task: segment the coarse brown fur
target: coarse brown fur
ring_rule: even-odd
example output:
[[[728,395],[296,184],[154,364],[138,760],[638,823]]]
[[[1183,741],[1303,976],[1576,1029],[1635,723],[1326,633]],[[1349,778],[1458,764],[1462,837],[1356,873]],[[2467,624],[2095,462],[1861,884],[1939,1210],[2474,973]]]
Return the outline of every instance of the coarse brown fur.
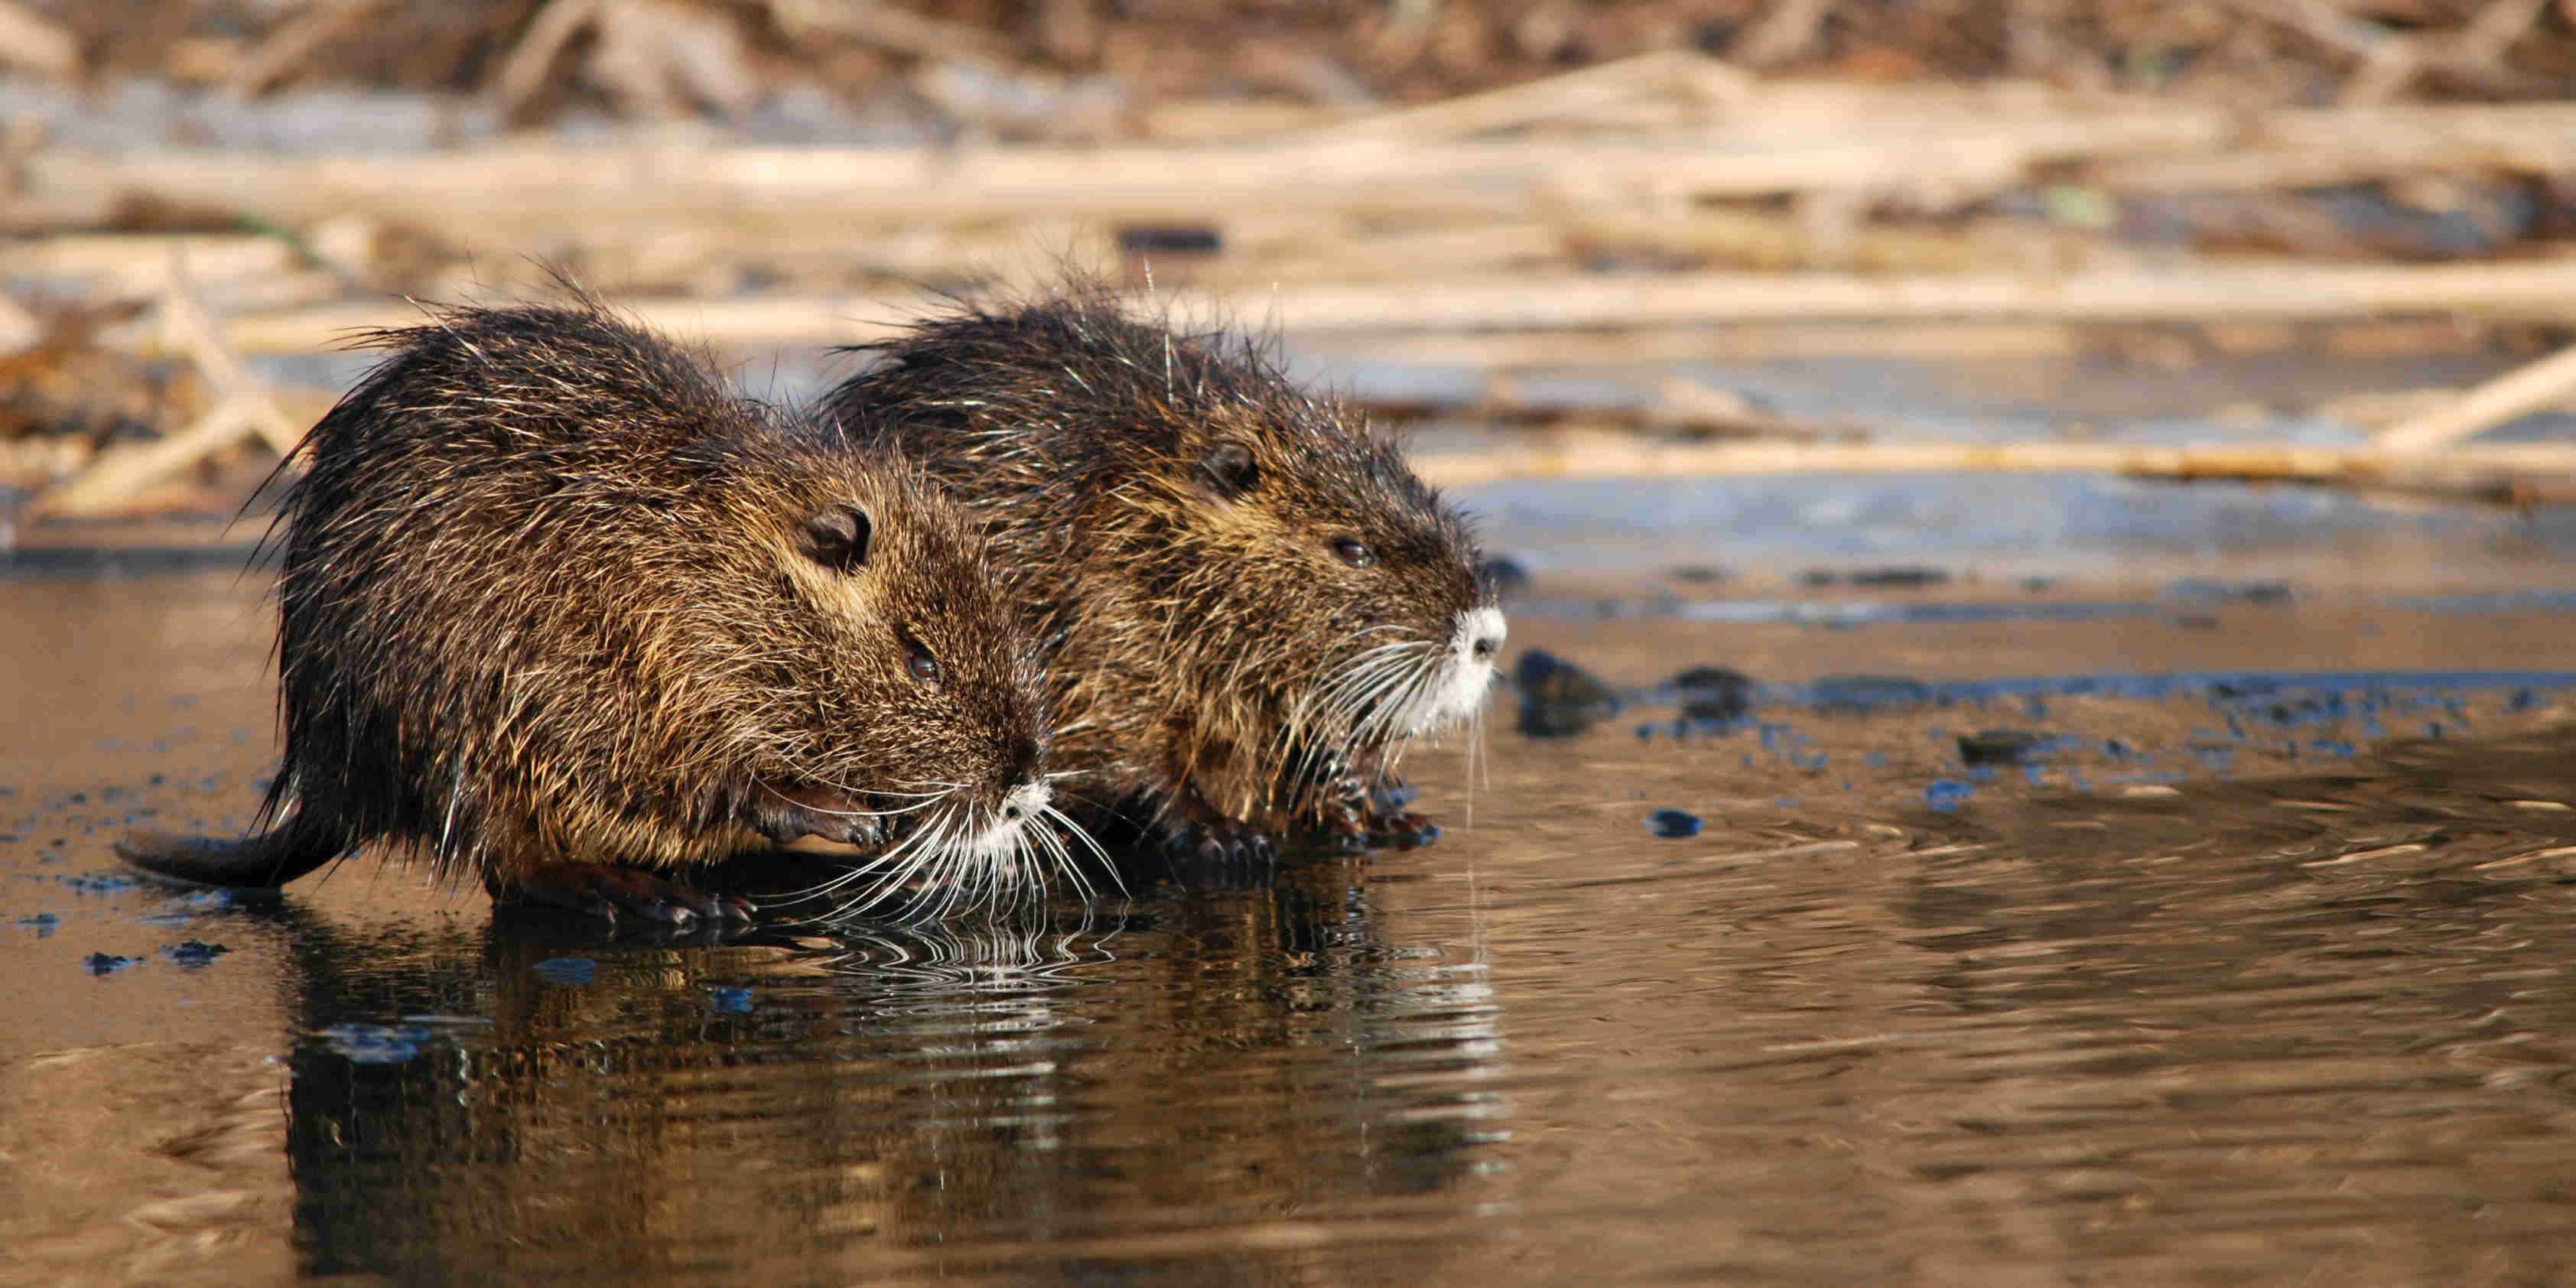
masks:
[[[702,360],[581,300],[566,306],[452,310],[427,325],[373,336],[389,356],[312,429],[283,511],[278,654],[285,756],[263,812],[270,831],[242,843],[139,841],[128,855],[149,869],[223,884],[276,885],[373,841],[429,859],[446,875],[478,874],[499,894],[687,919],[689,891],[653,877],[806,834],[865,845],[915,837],[908,874],[1008,883],[1062,848],[1040,819],[992,832],[1006,814],[1045,813],[1046,698],[1031,638],[993,589],[981,539],[928,480],[832,424],[801,423],[730,394]],[[959,856],[982,837],[984,871]]]
[[[1035,621],[1055,688],[1056,754],[1077,797],[1157,825],[1165,839],[1209,854],[1268,849],[1267,833],[1322,833],[1343,845],[1424,840],[1438,831],[1386,799],[1407,716],[1429,711],[1433,663],[1471,609],[1492,609],[1471,535],[1459,517],[1347,406],[1297,389],[1260,345],[1230,334],[1181,335],[1132,313],[1111,292],[1079,284],[1038,302],[958,308],[874,349],[880,364],[842,384],[827,406],[871,414],[982,520],[1012,588]],[[1455,683],[1478,700],[1502,631],[1498,613]],[[1439,712],[1445,721],[1473,703],[1459,695]]]

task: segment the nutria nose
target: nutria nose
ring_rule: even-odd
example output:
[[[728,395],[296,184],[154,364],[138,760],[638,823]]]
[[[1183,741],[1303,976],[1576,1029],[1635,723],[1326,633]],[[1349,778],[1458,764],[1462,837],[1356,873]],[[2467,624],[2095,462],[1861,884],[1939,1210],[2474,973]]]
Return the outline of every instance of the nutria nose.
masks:
[[[1460,615],[1459,632],[1466,642],[1468,655],[1475,662],[1490,663],[1497,657],[1507,636],[1507,623],[1500,612],[1490,607],[1481,607]]]
[[[1016,822],[1035,815],[1045,809],[1051,799],[1051,789],[1042,782],[1027,782],[1013,789],[1005,798],[1001,812],[1004,818]]]

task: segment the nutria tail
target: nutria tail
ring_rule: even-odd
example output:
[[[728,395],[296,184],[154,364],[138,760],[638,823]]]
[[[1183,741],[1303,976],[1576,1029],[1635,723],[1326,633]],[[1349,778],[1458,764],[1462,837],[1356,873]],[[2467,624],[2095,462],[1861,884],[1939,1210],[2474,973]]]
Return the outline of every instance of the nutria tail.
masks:
[[[336,830],[291,818],[266,832],[240,839],[182,836],[139,830],[120,838],[113,846],[116,853],[134,867],[157,876],[211,886],[273,889],[312,871],[344,854],[350,845]]]

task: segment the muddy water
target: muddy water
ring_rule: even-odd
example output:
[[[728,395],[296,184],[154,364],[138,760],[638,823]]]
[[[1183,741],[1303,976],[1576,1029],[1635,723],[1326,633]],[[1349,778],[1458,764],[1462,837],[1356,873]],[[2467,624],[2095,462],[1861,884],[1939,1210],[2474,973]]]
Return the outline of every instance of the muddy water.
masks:
[[[106,848],[121,827],[240,827],[274,751],[259,582],[151,562],[0,579],[0,925],[0,1281],[579,1283],[1141,1282],[1471,1284],[1601,1282],[2558,1282],[2576,1255],[2576,740],[2556,735],[2576,697],[2575,565],[2547,549],[2460,551],[2396,586],[2378,561],[2313,556],[2287,598],[2237,565],[2097,566],[2041,584],[1998,573],[1926,588],[1808,585],[1796,565],[1620,580],[1539,577],[1514,639],[1583,664],[1633,704],[1575,738],[1525,738],[1499,694],[1489,775],[1469,797],[1459,750],[1430,748],[1410,764],[1449,834],[1434,848],[1233,873],[1138,871],[1125,896],[1058,905],[1044,925],[777,927],[723,945],[615,937],[559,921],[506,919],[409,871],[356,862],[265,905],[133,885]],[[1694,662],[1740,667],[1760,683],[1745,721],[1682,723],[1658,682]],[[2034,735],[2022,763],[1966,765],[1958,737],[1997,728]],[[1699,818],[1696,836],[1657,838],[1647,819],[1668,808]]]

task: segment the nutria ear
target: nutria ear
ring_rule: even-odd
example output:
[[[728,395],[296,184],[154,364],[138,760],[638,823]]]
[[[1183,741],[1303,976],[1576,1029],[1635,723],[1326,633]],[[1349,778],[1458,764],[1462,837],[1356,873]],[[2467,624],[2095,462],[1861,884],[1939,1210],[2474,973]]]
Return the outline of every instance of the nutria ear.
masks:
[[[1249,448],[1240,442],[1222,441],[1211,448],[1200,463],[1201,487],[1217,499],[1231,500],[1251,490],[1258,482],[1259,470]]]
[[[799,552],[815,562],[840,574],[854,572],[865,564],[873,526],[868,515],[856,505],[827,505],[808,514],[800,521],[798,537]]]

